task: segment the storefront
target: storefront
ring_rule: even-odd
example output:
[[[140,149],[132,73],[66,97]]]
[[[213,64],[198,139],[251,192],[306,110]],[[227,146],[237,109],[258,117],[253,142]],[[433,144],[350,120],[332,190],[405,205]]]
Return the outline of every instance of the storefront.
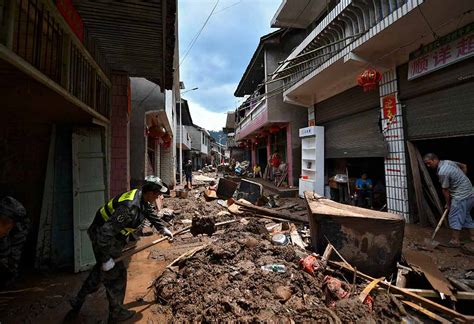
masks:
[[[388,151],[380,128],[380,101],[378,91],[365,92],[359,87],[355,87],[315,105],[315,118],[317,126],[324,126],[325,146],[325,183],[328,184],[328,179],[338,174],[349,175],[350,182],[339,201],[352,203],[351,197],[355,190],[354,181],[365,172],[375,185],[384,186],[384,159]],[[377,207],[383,207],[383,203]]]
[[[400,66],[397,70],[399,81],[399,97],[404,107],[405,114],[404,118],[406,138],[416,146],[422,155],[431,152],[436,154],[442,159],[452,160],[464,163],[470,166],[474,165],[474,158],[471,151],[474,143],[474,58],[474,23],[441,38],[438,43],[429,44],[410,56],[411,60],[408,64]],[[474,173],[471,166],[468,171],[468,176],[474,183]],[[439,186],[436,176],[432,174],[435,186]]]

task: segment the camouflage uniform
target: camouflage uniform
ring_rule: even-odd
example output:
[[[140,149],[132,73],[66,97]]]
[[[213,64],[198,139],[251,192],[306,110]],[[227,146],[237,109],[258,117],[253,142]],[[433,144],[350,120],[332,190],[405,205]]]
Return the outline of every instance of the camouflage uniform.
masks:
[[[14,227],[11,230],[8,235],[0,239],[0,280],[2,284],[8,284],[13,282],[19,274],[19,269],[21,257],[24,245],[26,241],[30,226],[30,222],[26,215],[26,211],[23,205],[12,197],[7,196],[0,201],[0,215],[10,217],[15,223]]]
[[[120,195],[112,199],[109,203],[98,210],[92,224],[88,230],[97,264],[94,266],[79,292],[76,298],[76,303],[79,309],[82,304],[86,296],[98,290],[102,282],[106,289],[110,312],[115,313],[123,309],[123,305],[127,281],[127,274],[125,266],[122,261],[118,262],[110,271],[102,271],[101,265],[111,258],[115,259],[121,255],[123,249],[132,233],[137,230],[146,218],[158,230],[162,230],[165,224],[154,214],[151,205],[143,200],[141,190],[136,189]]]

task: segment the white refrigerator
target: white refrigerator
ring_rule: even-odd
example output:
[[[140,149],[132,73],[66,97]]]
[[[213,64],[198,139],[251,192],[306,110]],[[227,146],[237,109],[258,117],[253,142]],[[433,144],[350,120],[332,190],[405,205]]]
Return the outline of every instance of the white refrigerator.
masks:
[[[301,175],[299,181],[299,196],[304,198],[304,192],[307,191],[314,192],[324,197],[324,126],[311,126],[299,129],[299,135],[301,139],[302,159],[301,170]]]

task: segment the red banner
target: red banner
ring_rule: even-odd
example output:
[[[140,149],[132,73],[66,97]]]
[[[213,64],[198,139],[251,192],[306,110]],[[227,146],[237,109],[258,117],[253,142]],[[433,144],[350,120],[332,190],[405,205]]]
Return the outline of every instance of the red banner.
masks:
[[[383,104],[383,112],[384,118],[389,120],[390,121],[394,118],[397,112],[396,103],[396,99],[395,95],[391,94],[391,95],[384,96],[382,100]]]
[[[73,5],[72,0],[56,0],[56,7],[77,37],[78,37],[81,42],[84,42],[84,24],[79,14]]]

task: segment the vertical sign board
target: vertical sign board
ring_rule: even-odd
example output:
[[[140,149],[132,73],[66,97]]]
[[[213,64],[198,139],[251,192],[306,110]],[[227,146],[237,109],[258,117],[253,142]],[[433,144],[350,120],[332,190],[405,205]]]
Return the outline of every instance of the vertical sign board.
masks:
[[[410,54],[409,68],[408,73],[408,80],[412,80],[419,77],[430,73],[450,65],[474,56],[474,23],[471,23],[456,31],[441,38],[417,51]]]

